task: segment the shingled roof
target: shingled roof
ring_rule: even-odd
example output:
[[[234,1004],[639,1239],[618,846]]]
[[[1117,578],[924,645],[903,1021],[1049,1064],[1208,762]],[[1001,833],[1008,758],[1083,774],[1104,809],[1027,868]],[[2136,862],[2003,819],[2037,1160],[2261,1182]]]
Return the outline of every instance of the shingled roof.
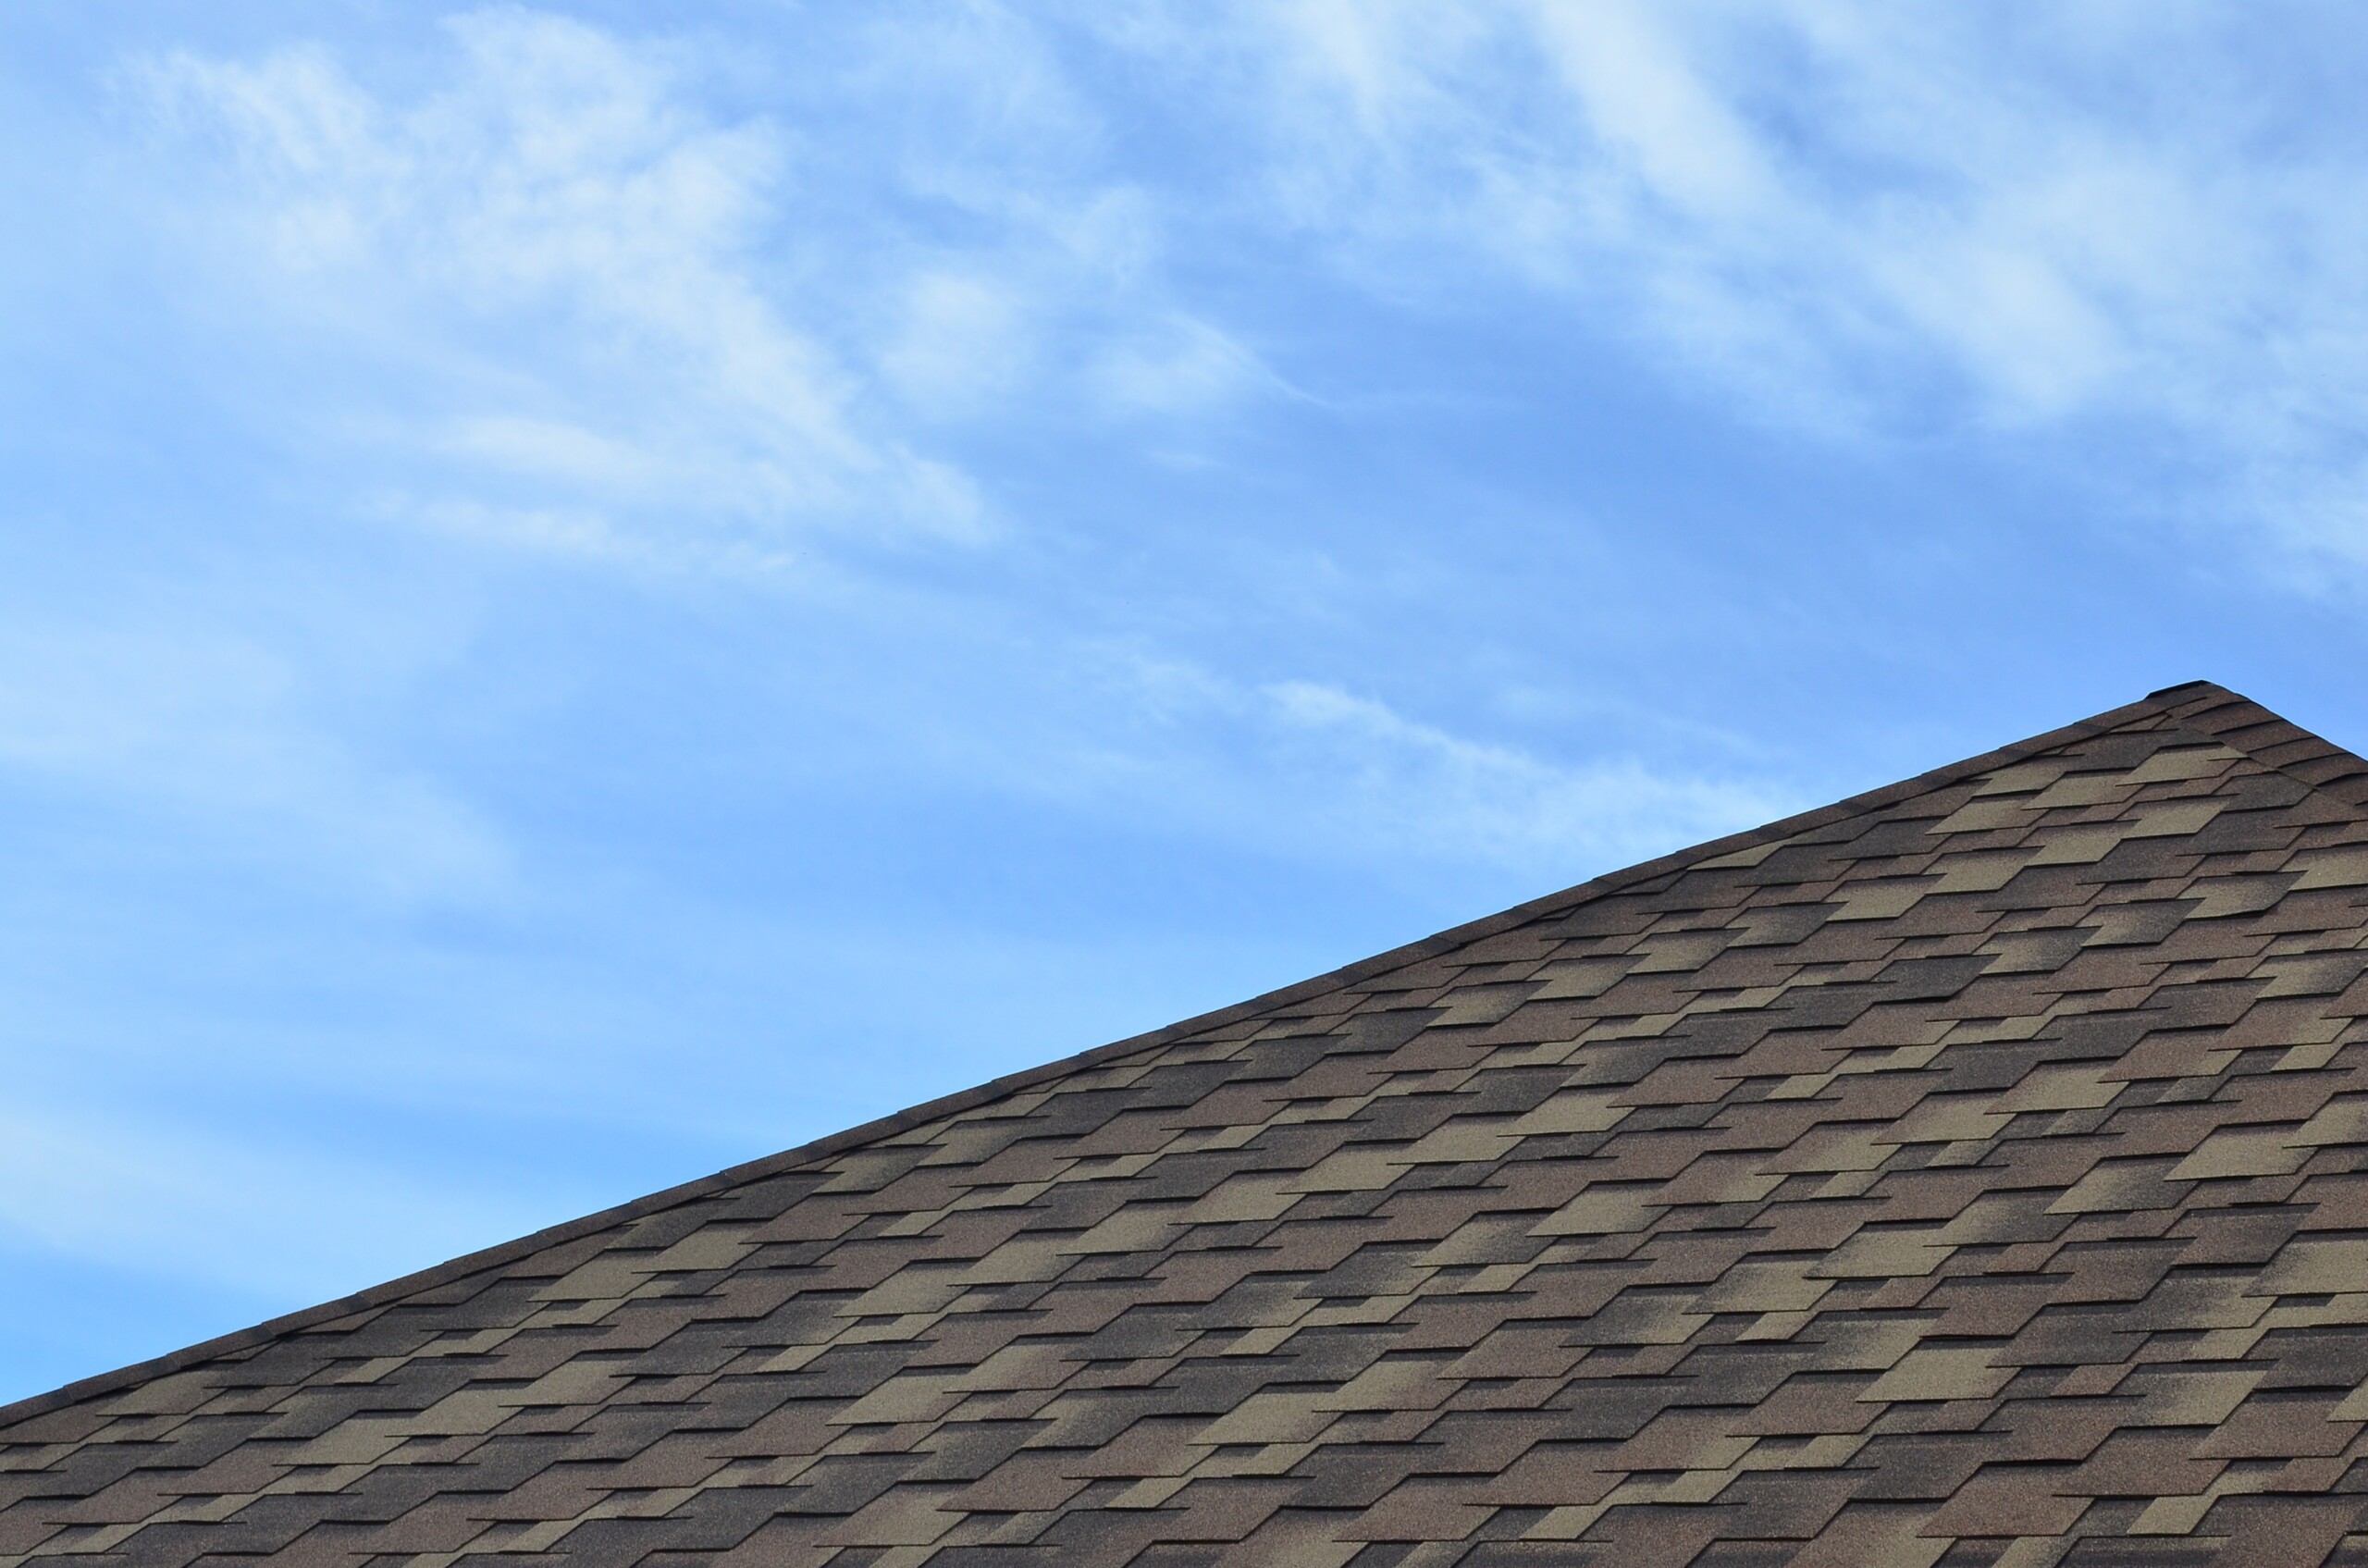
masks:
[[[1877,793],[1622,872],[1240,1006],[1052,1065],[295,1316],[0,1411],[0,1562],[904,1565],[1613,1565],[1710,1568],[2368,1563],[2368,765],[2221,688],[2198,684]]]

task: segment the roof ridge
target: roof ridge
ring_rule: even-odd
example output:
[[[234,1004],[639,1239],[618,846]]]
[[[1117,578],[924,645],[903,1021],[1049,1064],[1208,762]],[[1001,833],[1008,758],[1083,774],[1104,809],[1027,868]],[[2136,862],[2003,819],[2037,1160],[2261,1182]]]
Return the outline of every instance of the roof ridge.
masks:
[[[2183,726],[2212,738],[2355,809],[2368,808],[2368,760],[2234,691],[2205,682],[2192,682],[2154,694],[2157,698],[2177,698],[2168,714]]]
[[[151,1359],[87,1377],[0,1407],[0,1428],[133,1385],[274,1342],[297,1333],[385,1309],[430,1290],[681,1205],[801,1168],[939,1119],[998,1101],[1045,1081],[1331,993],[1409,965],[1436,958],[1493,935],[1711,859],[1800,834],[2153,716],[2171,717],[2316,787],[2327,787],[2296,768],[2318,768],[2331,784],[2356,785],[2361,797],[2338,796],[2356,809],[2368,797],[2368,763],[2247,699],[2209,682],[2191,682],[2033,736],[1817,808],[1618,870],[1252,998],[964,1089],[844,1130],[513,1239]],[[2283,763],[2263,757],[2256,745],[2292,752]]]

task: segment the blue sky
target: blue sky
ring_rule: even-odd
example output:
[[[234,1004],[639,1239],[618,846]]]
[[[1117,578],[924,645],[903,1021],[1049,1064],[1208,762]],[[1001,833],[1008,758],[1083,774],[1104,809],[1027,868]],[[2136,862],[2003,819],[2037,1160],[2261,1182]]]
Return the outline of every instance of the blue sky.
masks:
[[[0,27],[0,1400],[174,1347],[1011,1070],[1224,1004],[1645,857],[1906,775],[2198,676],[2230,684],[2346,745],[2368,744],[2368,122],[2350,110],[2366,34],[2337,6],[1365,3],[422,6],[15,0]]]

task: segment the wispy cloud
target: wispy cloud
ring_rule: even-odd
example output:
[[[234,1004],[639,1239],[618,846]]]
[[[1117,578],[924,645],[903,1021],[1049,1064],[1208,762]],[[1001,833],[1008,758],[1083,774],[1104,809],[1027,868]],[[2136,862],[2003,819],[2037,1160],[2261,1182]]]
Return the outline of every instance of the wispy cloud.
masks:
[[[1196,662],[1103,646],[1090,650],[1092,714],[1055,743],[1061,761],[1005,778],[1005,786],[1118,803],[1133,820],[1174,823],[1214,840],[1291,857],[1361,864],[1397,862],[1512,870],[1545,886],[1749,826],[1803,805],[1785,786],[1735,767],[1684,765],[1583,748],[1560,757],[1468,727],[1414,718],[1379,698],[1327,681],[1293,677],[1249,684]]]
[[[1845,0],[1425,4],[976,4],[799,18],[795,64],[777,61],[761,112],[720,108],[711,54],[513,6],[457,15],[427,87],[390,88],[330,49],[302,44],[243,59],[172,54],[130,73],[183,171],[205,171],[183,221],[217,266],[314,357],[341,355],[405,391],[333,389],[315,415],[445,457],[445,488],[401,499],[556,549],[591,538],[709,549],[839,529],[865,538],[978,540],[1000,525],[992,488],[947,454],[946,428],[1079,418],[1163,426],[1289,395],[1294,368],[1216,293],[1180,286],[1169,262],[1180,231],[1203,257],[1240,247],[1297,263],[1308,248],[1373,297],[1420,309],[1508,287],[1766,418],[1845,438],[2137,429],[2183,445],[2202,480],[2180,505],[2367,562],[2368,380],[2368,178],[2343,134],[2280,117],[2278,71],[2228,14],[2185,6],[1948,15]],[[1192,159],[1145,159],[1118,80],[1191,113]],[[600,528],[550,528],[536,520],[591,512]]]
[[[1681,774],[1625,757],[1555,762],[1503,742],[1478,740],[1405,716],[1382,701],[1323,683],[1294,679],[1259,687],[1252,714],[1280,771],[1290,776],[1274,794],[1304,802],[1303,830],[1348,840],[1365,855],[1400,849],[1446,861],[1481,859],[1512,868],[1603,868],[1780,816],[1795,803],[1762,784]]]
[[[713,529],[770,531],[832,524],[877,534],[976,537],[983,512],[969,480],[858,418],[855,377],[785,307],[759,256],[782,213],[782,138],[760,119],[718,124],[684,89],[665,50],[631,48],[594,28],[558,17],[502,8],[453,18],[449,71],[432,90],[405,100],[372,93],[326,49],[293,45],[249,61],[174,55],[132,74],[142,99],[182,139],[222,148],[199,208],[185,216],[224,288],[253,285],[245,308],[265,314],[310,352],[409,392],[416,416],[385,407],[383,384],[344,387],[347,424],[449,463],[446,494],[416,497],[426,508],[519,495],[601,512],[615,528]],[[562,546],[578,535],[551,529],[534,537]]]
[[[723,63],[694,43],[626,37],[567,17],[508,6],[457,14],[426,88],[383,88],[327,46],[297,43],[248,58],[179,53],[140,61],[123,76],[182,192],[176,240],[205,262],[229,317],[261,321],[310,376],[308,427],[388,452],[410,476],[372,504],[518,545],[745,564],[820,537],[972,544],[998,531],[994,502],[968,469],[930,449],[941,427],[1046,409],[1067,419],[1202,417],[1282,388],[1241,337],[1182,304],[1163,276],[1164,215],[1100,155],[1100,112],[1073,88],[1037,24],[983,4],[920,17],[888,11],[808,40],[815,56],[763,113],[720,113],[708,88]]]
[[[1278,228],[1312,236],[1357,283],[1389,298],[1446,301],[1509,283],[1769,418],[1844,437],[2144,428],[2182,444],[2198,467],[2195,512],[2368,560],[2368,474],[2355,432],[2367,423],[2368,178],[2343,130],[2281,113],[2288,70],[2337,19],[2286,7],[2272,46],[2252,19],[2204,7],[2123,6],[1948,13],[1838,0],[1783,0],[1775,6],[1532,0],[1456,6],[1302,3],[1234,7],[1229,26],[1190,27],[1166,5],[1141,5],[1101,24],[1112,43],[1168,64],[1188,56],[1224,113],[1263,138],[1244,157]]]
[[[1996,418],[2044,417],[2100,390],[2154,325],[2145,306],[2166,294],[2191,302],[2213,251],[2167,252],[2149,230],[2196,228],[2202,180],[2192,145],[2164,147],[2140,127],[2083,112],[2078,94],[2046,78],[2070,64],[2050,38],[2013,40],[1978,26],[1816,1],[1755,8],[1520,2],[1468,10],[1450,27],[1427,6],[1310,7],[1272,52],[1278,157],[1298,217],[1374,244],[1446,238],[1598,306],[1644,306],[1644,323],[1727,378],[1780,374],[1827,399],[1866,390],[1853,372],[1897,373],[1900,354],[1930,355]],[[1997,76],[1965,71],[1970,58],[1987,58],[2034,90],[2000,93]]]

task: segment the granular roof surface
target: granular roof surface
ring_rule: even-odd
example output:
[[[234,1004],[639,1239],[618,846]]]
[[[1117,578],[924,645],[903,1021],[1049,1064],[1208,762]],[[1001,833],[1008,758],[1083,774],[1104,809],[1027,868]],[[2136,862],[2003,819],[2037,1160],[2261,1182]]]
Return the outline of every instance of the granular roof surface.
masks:
[[[1040,1069],[263,1327],[0,1411],[0,1563],[717,1563],[962,1568],[1035,1564],[1912,1568],[2368,1562],[2368,765],[2225,690],[2199,683],[1921,779],[1605,879],[1252,1003]]]

